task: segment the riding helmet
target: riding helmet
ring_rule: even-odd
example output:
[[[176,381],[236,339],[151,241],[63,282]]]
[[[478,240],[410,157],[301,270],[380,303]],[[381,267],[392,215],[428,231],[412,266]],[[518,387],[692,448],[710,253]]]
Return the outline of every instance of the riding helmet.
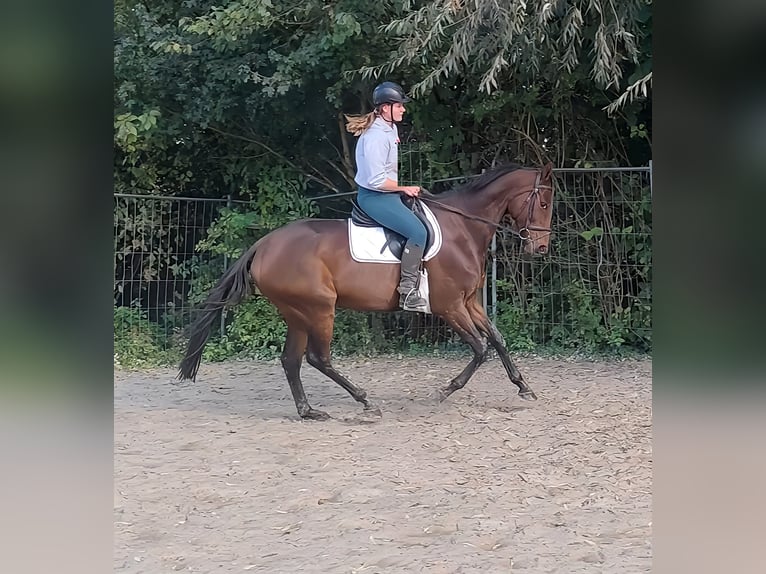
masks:
[[[373,92],[373,105],[376,106],[386,103],[407,103],[412,100],[406,96],[401,86],[393,82],[386,81],[376,87]]]

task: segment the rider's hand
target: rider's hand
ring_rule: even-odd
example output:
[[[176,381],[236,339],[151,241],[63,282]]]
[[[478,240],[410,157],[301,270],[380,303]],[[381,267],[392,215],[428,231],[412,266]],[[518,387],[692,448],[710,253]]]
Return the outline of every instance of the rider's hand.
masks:
[[[420,191],[420,187],[418,186],[403,186],[401,189],[404,194],[411,197],[417,197]]]

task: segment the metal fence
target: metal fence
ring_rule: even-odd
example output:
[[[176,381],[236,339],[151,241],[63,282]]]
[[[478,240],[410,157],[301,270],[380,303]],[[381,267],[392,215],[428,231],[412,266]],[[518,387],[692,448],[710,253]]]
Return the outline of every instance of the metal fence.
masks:
[[[548,256],[541,258],[526,258],[520,252],[520,244],[513,238],[497,234],[489,257],[488,283],[485,299],[490,315],[499,319],[504,316],[506,331],[516,333],[531,344],[554,343],[562,347],[628,345],[643,350],[651,349],[651,291],[652,269],[651,220],[651,168],[555,169],[557,179],[551,250]]]
[[[187,326],[193,322],[192,286],[198,283],[205,270],[212,268],[222,274],[228,263],[225,257],[196,251],[196,247],[206,236],[211,226],[218,217],[222,208],[233,203],[227,200],[120,194],[114,194],[114,269],[115,339],[131,337],[140,340],[150,337],[168,347],[179,342]]]
[[[651,168],[558,169],[551,250],[545,258],[522,257],[517,239],[498,232],[488,255],[487,282],[481,297],[489,314],[497,320],[511,347],[522,348],[551,343],[574,348],[583,342],[599,340],[646,349],[651,348]],[[148,324],[156,338],[175,346],[183,340],[183,331],[193,320],[194,304],[210,285],[201,279],[220,276],[229,264],[227,258],[196,249],[224,208],[248,210],[248,203],[237,201],[115,194],[114,203],[115,337],[143,336]],[[376,314],[369,320],[388,338],[432,344],[452,343],[457,338],[439,318],[411,313]],[[343,217],[343,204],[335,200],[328,216]],[[431,189],[445,188],[457,182],[452,180],[429,181]],[[344,197],[347,206],[350,213],[350,196]],[[118,321],[120,314],[131,320]]]

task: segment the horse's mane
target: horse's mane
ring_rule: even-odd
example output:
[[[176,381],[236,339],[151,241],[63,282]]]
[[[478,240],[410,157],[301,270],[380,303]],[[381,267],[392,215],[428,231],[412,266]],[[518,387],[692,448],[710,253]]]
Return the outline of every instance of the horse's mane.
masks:
[[[449,197],[458,194],[469,194],[477,192],[486,187],[497,179],[505,175],[522,168],[519,164],[509,163],[491,169],[461,185],[437,194],[427,194],[431,196],[442,198]]]

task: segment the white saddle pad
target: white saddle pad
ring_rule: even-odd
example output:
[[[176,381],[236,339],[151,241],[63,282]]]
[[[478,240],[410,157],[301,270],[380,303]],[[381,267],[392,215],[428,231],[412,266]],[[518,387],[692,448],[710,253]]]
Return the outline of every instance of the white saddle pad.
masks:
[[[427,308],[424,312],[428,314],[432,313],[431,309],[430,300],[430,292],[427,269],[423,268],[420,272],[420,280],[418,286],[418,291],[423,298],[427,301]]]
[[[363,227],[355,225],[349,217],[348,221],[350,250],[353,260],[360,262],[387,263],[400,263],[388,247],[382,249],[386,242],[385,233],[383,227]],[[431,224],[434,234],[433,243],[424,256],[424,260],[428,261],[436,255],[442,246],[442,233],[438,222],[433,213],[426,205],[422,205],[427,219]]]

